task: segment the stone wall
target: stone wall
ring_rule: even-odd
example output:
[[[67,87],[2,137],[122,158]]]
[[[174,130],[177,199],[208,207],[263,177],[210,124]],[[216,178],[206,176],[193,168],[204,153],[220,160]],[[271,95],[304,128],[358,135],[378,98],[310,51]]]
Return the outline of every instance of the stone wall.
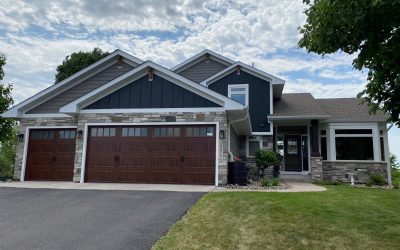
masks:
[[[331,181],[350,182],[350,173],[354,176],[355,183],[366,183],[368,180],[368,175],[371,173],[383,175],[387,178],[387,162],[381,162],[367,161],[363,162],[359,161],[322,161],[323,180]]]
[[[19,134],[24,134],[24,138],[29,135],[25,133],[27,127],[52,126],[77,126],[77,119],[72,117],[67,117],[65,118],[40,118],[24,119],[20,119]],[[20,180],[23,160],[24,142],[17,142],[16,158],[14,170],[14,179]]]
[[[312,180],[323,180],[323,168],[322,157],[310,157],[311,169],[311,176]]]

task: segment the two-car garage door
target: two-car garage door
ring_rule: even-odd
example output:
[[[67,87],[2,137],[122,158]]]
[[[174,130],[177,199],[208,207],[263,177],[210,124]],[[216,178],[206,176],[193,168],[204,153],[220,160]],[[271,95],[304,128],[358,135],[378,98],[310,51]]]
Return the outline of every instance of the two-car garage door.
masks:
[[[141,183],[211,184],[215,184],[215,164],[216,136],[215,126],[204,125],[174,126],[108,126],[89,127],[85,173],[85,181],[90,182],[118,182]]]

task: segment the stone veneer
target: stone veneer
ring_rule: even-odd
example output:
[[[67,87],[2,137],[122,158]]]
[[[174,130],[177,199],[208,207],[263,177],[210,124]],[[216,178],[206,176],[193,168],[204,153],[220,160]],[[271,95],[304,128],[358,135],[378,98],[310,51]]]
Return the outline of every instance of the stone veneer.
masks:
[[[176,112],[172,113],[165,113],[121,114],[81,114],[76,118],[48,118],[22,119],[20,125],[20,133],[25,134],[25,130],[27,126],[77,126],[77,130],[85,131],[85,123],[122,123],[159,122],[167,122],[167,117],[174,116],[177,122],[219,122],[219,129],[226,131],[226,135],[224,139],[219,139],[219,155],[218,164],[219,170],[218,174],[219,184],[222,185],[226,184],[227,180],[227,163],[228,159],[227,140],[228,136],[227,132],[227,117],[225,112],[205,112],[201,113],[183,112]],[[83,136],[76,139],[76,147],[74,165],[74,177],[72,181],[79,182],[81,177],[81,169],[83,150],[83,142],[86,135],[84,133]],[[21,175],[24,142],[18,144],[14,176],[15,179],[20,179],[20,173]],[[217,139],[219,135],[219,131],[218,130],[216,133]]]
[[[368,180],[370,172],[371,173],[383,175],[387,179],[387,162],[362,161],[322,161],[323,180],[334,181],[346,182],[350,182],[351,180],[350,174],[353,174],[355,183],[366,183]]]
[[[322,157],[310,157],[311,167],[311,176],[312,180],[318,180],[322,181],[323,179],[323,170]]]

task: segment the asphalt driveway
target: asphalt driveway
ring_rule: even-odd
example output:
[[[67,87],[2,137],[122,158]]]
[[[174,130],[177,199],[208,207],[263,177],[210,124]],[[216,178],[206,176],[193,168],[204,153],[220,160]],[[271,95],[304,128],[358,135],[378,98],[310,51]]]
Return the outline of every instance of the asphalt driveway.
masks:
[[[149,249],[156,240],[167,232],[168,228],[180,218],[204,193],[149,191],[114,191],[80,190],[25,189],[17,188],[0,188],[0,249]]]

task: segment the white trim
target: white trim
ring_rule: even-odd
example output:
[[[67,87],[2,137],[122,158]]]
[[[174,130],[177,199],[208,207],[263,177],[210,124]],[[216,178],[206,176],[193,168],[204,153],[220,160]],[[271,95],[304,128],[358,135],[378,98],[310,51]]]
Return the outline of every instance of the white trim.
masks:
[[[139,64],[143,64],[143,61],[120,50],[115,50],[114,52],[96,62],[81,70],[69,77],[60,82],[49,87],[29,98],[14,106],[2,114],[2,117],[11,118],[16,118],[20,116],[20,110],[27,106],[29,104],[60,88],[72,81],[94,69],[111,59],[118,55],[125,57]]]
[[[385,162],[387,162],[387,172],[388,184],[391,185],[392,185],[391,167],[390,162],[390,155],[388,139],[388,130],[385,123],[385,126],[383,130],[383,134],[385,157]]]
[[[272,84],[284,84],[285,80],[279,78],[260,70],[251,66],[238,61],[238,62],[208,78],[199,83],[202,85],[207,86],[208,86],[227,75],[234,71],[235,71],[237,66],[240,66],[240,70],[244,70],[243,71],[253,75],[269,82]]]
[[[21,170],[20,180],[21,182],[25,181],[25,176],[26,166],[28,154],[28,148],[30,132],[31,130],[40,129],[56,129],[73,128],[77,129],[77,126],[28,126],[25,128],[24,143],[23,156]]]
[[[118,122],[110,123],[85,123],[84,134],[81,136],[84,136],[82,155],[81,170],[81,174],[80,183],[84,183],[84,178],[85,174],[87,146],[88,130],[89,126],[144,126],[175,125],[215,125],[216,150],[215,173],[215,186],[218,186],[218,182],[219,158],[219,122],[132,122],[128,123]]]
[[[174,112],[194,112],[192,113],[201,112],[220,112],[225,111],[225,109],[221,107],[211,107],[207,108],[165,108],[137,109],[96,109],[80,110],[80,113],[84,114],[84,113],[88,114],[95,113],[121,113],[125,114],[138,113],[158,113],[163,112],[167,113]]]
[[[22,113],[21,118],[64,118],[73,117],[71,116],[66,114],[58,113],[45,113],[43,114],[23,114]]]
[[[250,134],[254,136],[265,135],[273,135],[273,131],[269,131],[271,132],[253,132]]]
[[[77,113],[81,107],[97,100],[130,83],[131,77],[143,76],[143,72],[149,67],[153,68],[155,72],[154,73],[159,75],[190,91],[216,103],[223,106],[227,110],[240,110],[245,108],[245,106],[239,103],[234,101],[229,98],[209,89],[202,86],[155,63],[149,61],[123,75],[98,88],[60,108],[60,113]]]
[[[246,90],[242,91],[235,91],[234,95],[235,94],[244,94],[245,96],[245,104],[242,105],[249,106],[249,84],[228,84],[228,96],[231,100],[232,99],[231,94],[232,96],[232,89],[235,88],[243,88]]]
[[[216,53],[210,50],[207,49],[187,59],[181,63],[171,68],[171,72],[172,71],[180,72],[189,67],[191,67],[187,65],[192,63],[203,56],[204,56],[207,54],[216,58],[223,62],[225,62],[226,65],[233,64],[235,63],[235,61]]]
[[[288,116],[290,115],[285,116],[273,115],[268,117],[268,120],[290,120],[307,119],[322,119],[329,118],[329,115],[298,115]]]

